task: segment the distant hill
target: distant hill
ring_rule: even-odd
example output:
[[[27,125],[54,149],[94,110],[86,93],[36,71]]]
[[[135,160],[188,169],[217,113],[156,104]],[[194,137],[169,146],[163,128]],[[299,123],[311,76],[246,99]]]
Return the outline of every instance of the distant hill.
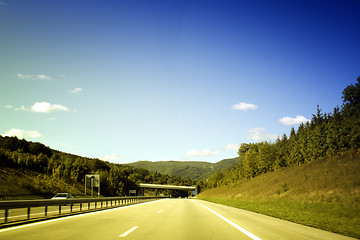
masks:
[[[101,196],[127,196],[130,190],[137,189],[139,183],[170,184],[177,184],[189,186],[195,185],[195,181],[175,176],[171,176],[158,173],[154,173],[147,170],[131,166],[112,163],[100,160],[83,157],[54,150],[41,143],[21,140],[16,137],[0,136],[0,200],[7,199],[21,199],[48,198],[58,192],[71,192],[73,195],[85,197],[82,193],[84,189],[84,179],[87,174],[96,174],[100,176]]]
[[[128,165],[148,170],[152,172],[157,172],[162,174],[166,174],[172,176],[176,176],[184,178],[189,178],[193,180],[203,179],[218,171],[225,171],[229,168],[234,167],[238,162],[240,158],[232,158],[230,159],[225,159],[220,161],[216,163],[212,163],[203,161],[160,161],[156,162],[146,161],[140,161],[128,164]]]

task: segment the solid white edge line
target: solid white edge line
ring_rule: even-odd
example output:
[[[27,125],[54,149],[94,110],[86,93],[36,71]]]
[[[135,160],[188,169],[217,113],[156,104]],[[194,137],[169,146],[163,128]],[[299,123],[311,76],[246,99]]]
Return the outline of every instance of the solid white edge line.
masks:
[[[125,237],[138,228],[138,226],[135,226],[133,227],[119,236],[120,237]]]
[[[53,222],[59,221],[67,219],[79,217],[94,214],[98,214],[98,213],[110,211],[122,208],[126,208],[149,203],[156,201],[160,201],[164,199],[158,199],[160,200],[156,200],[139,203],[133,204],[131,205],[121,206],[109,209],[96,211],[95,212],[85,213],[81,213],[76,215],[64,217],[60,217],[55,219],[46,220],[38,222],[28,224],[17,226],[0,229],[0,233],[13,230],[29,227],[43,224]]]
[[[243,228],[231,221],[214,211],[207,207],[202,204],[199,204],[203,207],[211,212],[225,221],[243,233],[249,237],[254,240],[262,240],[262,239],[256,236]]]

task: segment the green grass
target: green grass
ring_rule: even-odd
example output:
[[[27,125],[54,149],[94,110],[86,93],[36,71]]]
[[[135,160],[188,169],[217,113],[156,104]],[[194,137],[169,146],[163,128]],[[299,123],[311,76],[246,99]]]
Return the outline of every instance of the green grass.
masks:
[[[251,211],[282,219],[301,224],[314,227],[325,230],[334,232],[353,237],[360,238],[360,210],[358,207],[350,206],[341,206],[333,204],[302,202],[291,200],[280,199],[274,200],[264,200],[256,201],[236,199],[228,199],[205,197],[198,197],[201,199]]]
[[[296,166],[264,174],[256,177],[247,182],[207,190],[199,195],[200,199],[206,200],[251,211],[298,223],[349,236],[360,238],[360,155],[355,151],[350,151],[344,155],[328,159],[320,159],[304,165]]]

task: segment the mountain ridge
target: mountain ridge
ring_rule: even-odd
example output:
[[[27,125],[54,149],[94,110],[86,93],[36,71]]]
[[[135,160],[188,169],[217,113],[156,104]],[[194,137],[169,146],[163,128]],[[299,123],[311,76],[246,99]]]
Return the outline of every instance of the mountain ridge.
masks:
[[[163,161],[154,161],[142,160],[135,162],[127,164],[126,165],[142,168],[152,172],[157,172],[163,174],[167,174],[171,176],[176,176],[198,180],[203,179],[208,177],[212,174],[218,171],[224,171],[229,168],[233,167],[238,163],[239,159],[238,156],[234,158],[224,159],[218,162],[214,163],[203,161],[177,161],[173,160]]]

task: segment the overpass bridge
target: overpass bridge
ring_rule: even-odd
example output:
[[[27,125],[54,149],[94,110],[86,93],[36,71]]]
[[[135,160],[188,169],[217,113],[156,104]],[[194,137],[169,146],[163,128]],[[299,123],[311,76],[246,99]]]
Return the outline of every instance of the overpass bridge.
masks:
[[[156,184],[152,184],[140,183],[139,186],[139,195],[142,196],[144,195],[144,189],[153,189],[170,190],[177,190],[188,191],[192,191],[196,190],[196,187],[192,186],[184,186],[168,185]]]

